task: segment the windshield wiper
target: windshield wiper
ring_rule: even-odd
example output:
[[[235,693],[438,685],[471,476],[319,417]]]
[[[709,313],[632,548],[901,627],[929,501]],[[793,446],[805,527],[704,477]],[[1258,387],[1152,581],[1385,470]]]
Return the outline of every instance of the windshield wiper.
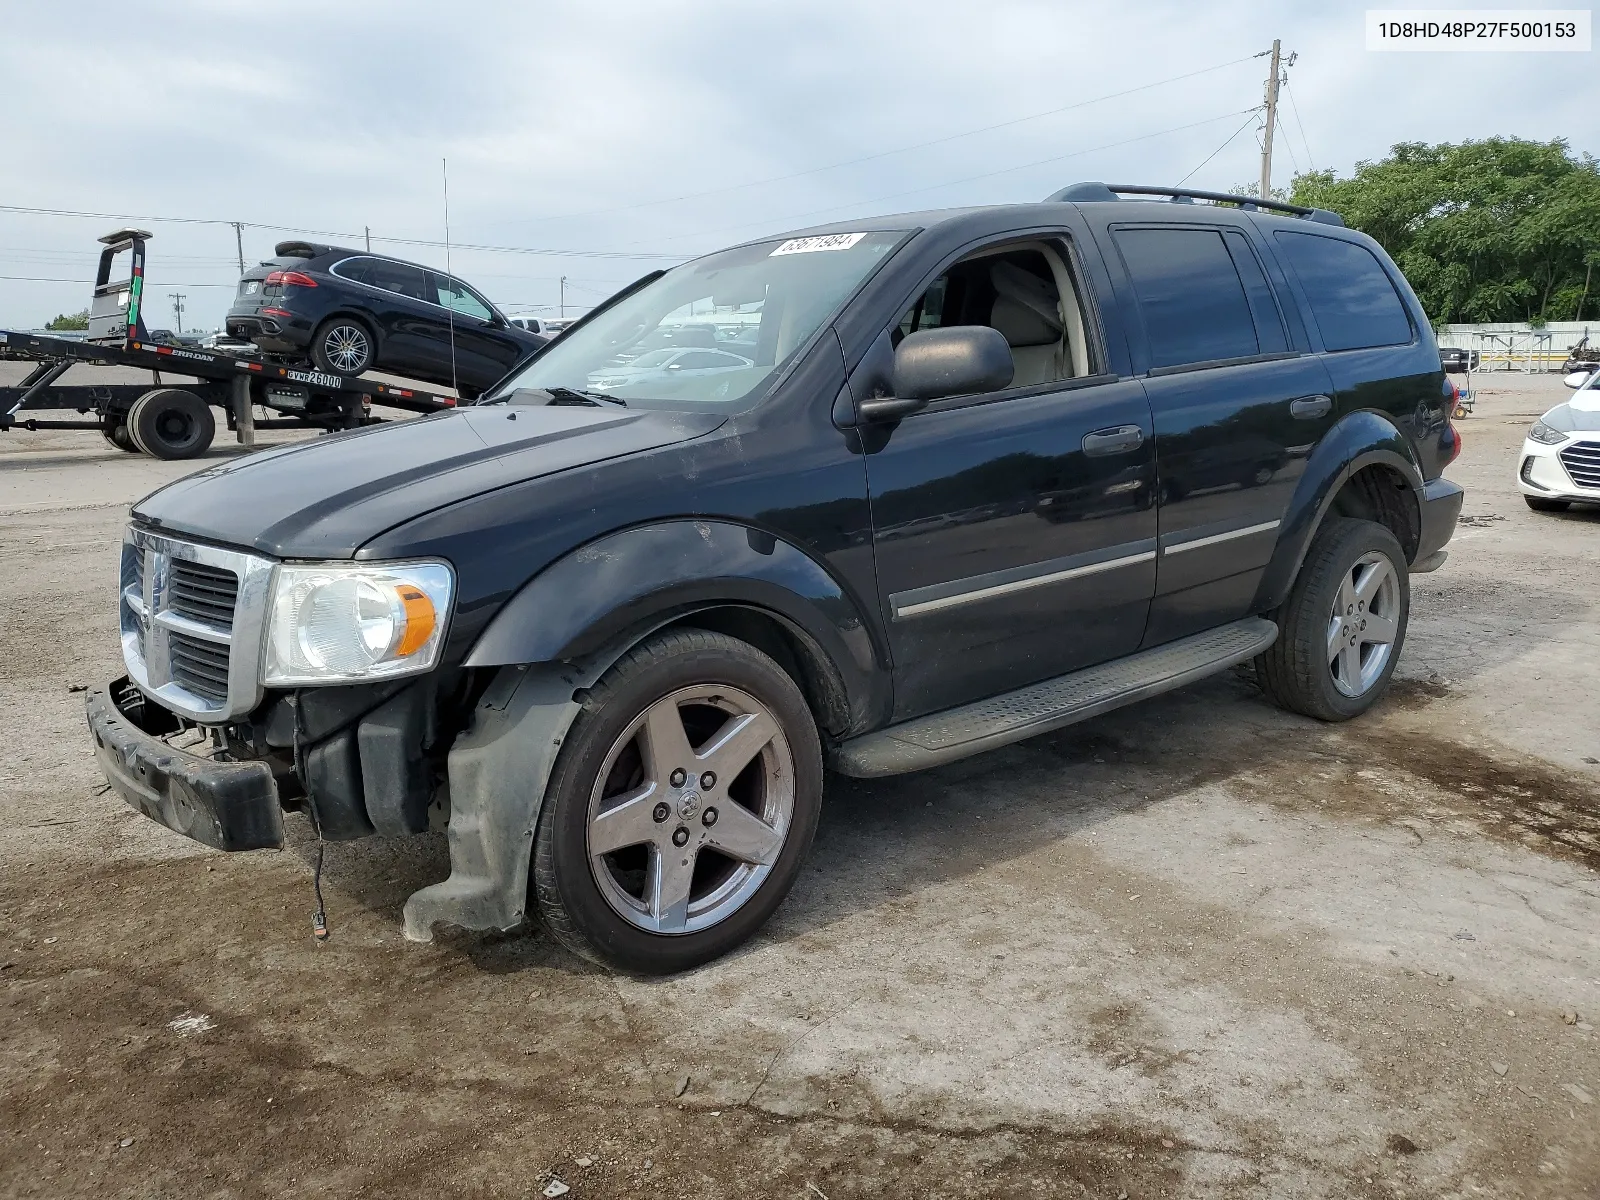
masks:
[[[552,387],[521,388],[478,402],[482,405],[496,405],[516,402],[518,396],[535,396],[542,394],[550,398],[541,402],[536,400],[530,402],[558,406],[575,406],[602,407],[602,402],[624,407],[628,406],[624,400],[601,393],[582,391],[561,386]]]
[[[600,406],[601,402],[626,407],[626,402],[619,398],[602,393],[557,386],[542,388],[553,398],[551,404],[558,404]]]

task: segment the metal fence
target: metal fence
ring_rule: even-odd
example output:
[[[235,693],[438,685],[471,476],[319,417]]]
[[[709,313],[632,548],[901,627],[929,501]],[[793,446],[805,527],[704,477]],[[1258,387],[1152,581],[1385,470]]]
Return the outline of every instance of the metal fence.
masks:
[[[1441,347],[1453,347],[1477,352],[1479,370],[1514,370],[1528,373],[1559,370],[1573,348],[1590,335],[1591,325],[1581,322],[1552,322],[1538,328],[1525,324],[1494,323],[1472,324],[1451,324],[1437,327],[1438,341]]]

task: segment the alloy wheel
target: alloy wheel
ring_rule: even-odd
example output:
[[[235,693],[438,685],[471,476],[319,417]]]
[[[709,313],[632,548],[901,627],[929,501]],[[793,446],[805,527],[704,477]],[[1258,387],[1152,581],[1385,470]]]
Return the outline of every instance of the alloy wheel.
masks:
[[[759,891],[784,848],[795,808],[795,767],[791,750],[775,715],[752,695],[727,685],[699,685],[677,690],[648,706],[611,745],[590,795],[587,829],[588,858],[599,890],[612,909],[636,927],[658,934],[684,934],[706,929],[730,917]]]
[[[1345,575],[1338,590],[1328,626],[1327,639],[1328,662],[1335,686],[1346,697],[1361,697],[1383,674],[1399,631],[1399,588],[1394,566],[1386,555],[1374,551],[1362,555]]]
[[[370,343],[365,331],[354,325],[340,324],[329,329],[324,338],[323,350],[326,360],[341,372],[356,373],[366,368],[370,355]]]

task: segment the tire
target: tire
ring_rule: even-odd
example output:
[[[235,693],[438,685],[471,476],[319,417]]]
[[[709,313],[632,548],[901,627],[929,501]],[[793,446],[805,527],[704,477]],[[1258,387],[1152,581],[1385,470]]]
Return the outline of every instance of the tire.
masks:
[[[1464,406],[1458,405],[1453,409],[1453,419],[1458,420],[1464,419],[1467,415],[1468,411]]]
[[[333,317],[321,324],[314,334],[310,346],[311,360],[319,371],[348,378],[357,377],[372,367],[375,360],[377,347],[375,335],[365,323],[353,317]]]
[[[793,885],[815,833],[823,785],[820,739],[800,688],[774,660],[747,643],[718,633],[688,629],[662,633],[628,652],[590,691],[553,768],[534,841],[529,904],[559,943],[591,961],[628,973],[653,976],[687,970],[726,953],[750,938],[771,916]],[[710,748],[744,716],[747,733],[719,756]],[[614,848],[590,856],[602,840]]]
[[[131,430],[124,419],[113,418],[110,414],[103,414],[101,420],[101,429],[103,437],[111,447],[129,453],[140,454],[140,449],[133,441]]]
[[[131,440],[138,449],[164,460],[179,460],[197,457],[209,449],[215,434],[215,418],[209,405],[194,393],[174,388],[161,388],[142,394],[130,410],[126,422]]]
[[[1570,507],[1570,501],[1523,495],[1528,507],[1537,512],[1553,513],[1567,511]]]
[[[1347,720],[1367,711],[1386,691],[1403,646],[1409,616],[1409,577],[1407,563],[1398,541],[1386,527],[1371,521],[1337,517],[1320,528],[1286,602],[1278,611],[1279,636],[1275,644],[1255,660],[1257,677],[1268,697],[1281,707],[1329,722]]]

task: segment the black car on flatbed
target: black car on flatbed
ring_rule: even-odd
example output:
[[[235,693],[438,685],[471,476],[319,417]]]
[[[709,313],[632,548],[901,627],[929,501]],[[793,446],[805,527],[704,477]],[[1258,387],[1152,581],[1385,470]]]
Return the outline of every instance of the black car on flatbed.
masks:
[[[940,211],[856,221],[745,243],[641,280],[565,332],[478,406],[266,453],[171,485],[135,504],[122,553],[120,612],[127,676],[90,695],[88,714],[100,763],[122,797],[167,826],[225,850],[282,845],[284,810],[303,810],[326,840],[447,829],[452,873],[406,902],[406,934],[426,940],[437,923],[506,930],[534,913],[574,951],[629,972],[678,971],[729,950],[762,926],[793,883],[818,821],[825,767],[866,778],[930,767],[1065,725],[1252,660],[1266,696],[1292,711],[1335,722],[1362,714],[1385,692],[1406,636],[1410,574],[1439,566],[1463,496],[1441,473],[1459,450],[1438,349],[1418,300],[1381,248],[1328,213],[1242,198],[1085,183],[1038,204]],[[726,369],[639,368],[638,344],[691,321],[751,347]],[[210,735],[203,756],[174,743]]]
[[[349,378],[375,369],[459,389],[462,396],[475,397],[550,339],[514,325],[474,288],[449,274],[370,252],[299,241],[285,241],[275,246],[275,257],[244,273],[226,320],[228,335],[253,343],[265,352],[309,361],[320,371]]]

